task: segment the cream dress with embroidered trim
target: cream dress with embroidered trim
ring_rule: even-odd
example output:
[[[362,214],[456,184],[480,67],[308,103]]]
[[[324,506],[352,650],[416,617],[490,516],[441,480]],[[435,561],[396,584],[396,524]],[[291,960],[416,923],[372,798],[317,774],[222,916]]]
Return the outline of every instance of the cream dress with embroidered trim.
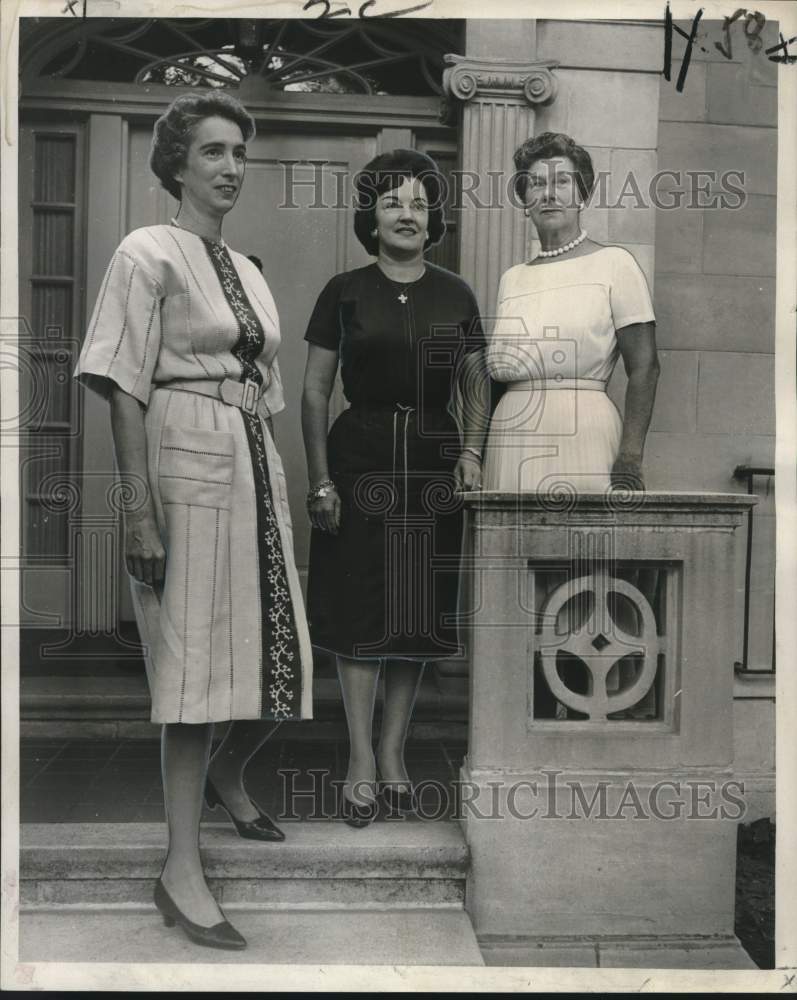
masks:
[[[266,420],[285,407],[276,355],[280,340],[278,317],[271,293],[258,269],[244,256],[182,229],[160,225],[135,230],[122,242],[109,264],[74,376],[107,397],[114,383],[145,406],[149,482],[166,554],[165,584],[158,591],[131,578],[134,608],[145,651],[152,701],[152,721],[194,723],[261,718],[278,720],[308,718],[312,715],[312,656],[293,548],[292,530],[283,468]],[[257,414],[249,415],[216,399],[165,386],[173,379],[222,379],[226,377],[267,383]]]

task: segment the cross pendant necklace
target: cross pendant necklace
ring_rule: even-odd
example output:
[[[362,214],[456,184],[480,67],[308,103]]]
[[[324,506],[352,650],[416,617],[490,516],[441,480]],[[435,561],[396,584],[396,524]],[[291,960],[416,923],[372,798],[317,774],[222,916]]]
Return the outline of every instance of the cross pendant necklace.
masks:
[[[403,305],[405,305],[408,300],[408,298],[406,294],[402,291],[397,297],[399,302]]]

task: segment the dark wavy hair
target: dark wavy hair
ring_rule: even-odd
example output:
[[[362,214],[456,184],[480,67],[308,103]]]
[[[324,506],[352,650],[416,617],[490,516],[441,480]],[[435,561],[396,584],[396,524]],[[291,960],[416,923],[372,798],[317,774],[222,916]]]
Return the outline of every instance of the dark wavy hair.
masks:
[[[435,161],[430,157],[416,150],[399,148],[379,155],[370,161],[355,177],[356,194],[354,228],[356,236],[369,254],[378,255],[378,238],[371,235],[376,223],[376,208],[378,196],[399,186],[404,179],[418,178],[424,185],[429,203],[428,218],[428,236],[424,245],[424,250],[440,241],[445,233],[444,208],[446,193],[446,184]]]
[[[174,179],[174,174],[185,165],[188,152],[195,128],[203,120],[210,117],[226,118],[240,127],[245,142],[255,135],[255,123],[240,101],[224,91],[212,91],[207,93],[190,93],[181,95],[174,99],[165,112],[155,123],[149,163],[151,168],[163,187],[176,199],[181,200],[181,184]]]
[[[576,181],[580,196],[585,203],[588,199],[595,184],[594,170],[591,158],[587,150],[580,146],[568,135],[561,133],[546,132],[526,140],[516,151],[513,158],[516,170],[514,178],[514,190],[521,202],[525,202],[528,179],[528,172],[533,164],[539,160],[557,157],[568,157],[573,163],[576,170]]]

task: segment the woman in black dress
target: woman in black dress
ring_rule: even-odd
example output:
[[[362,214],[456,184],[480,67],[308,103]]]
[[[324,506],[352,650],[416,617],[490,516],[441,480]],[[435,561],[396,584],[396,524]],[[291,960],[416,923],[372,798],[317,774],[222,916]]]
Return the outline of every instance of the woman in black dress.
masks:
[[[410,810],[413,799],[404,760],[404,742],[424,663],[459,653],[455,623],[462,524],[460,491],[480,488],[481,453],[488,416],[489,394],[483,368],[483,338],[477,304],[469,285],[453,273],[424,261],[423,252],[444,235],[442,180],[433,159],[413,150],[396,150],[373,159],[358,176],[355,233],[377,262],[333,277],[319,296],[305,336],[309,344],[302,410],[310,487],[307,504],[313,526],[308,587],[308,611],[313,644],[336,654],[350,737],[349,767],[343,794],[344,814],[351,825],[365,825],[375,816],[374,780],[389,805]],[[340,415],[327,436],[329,399],[339,363],[348,408]],[[373,712],[381,663],[385,663],[385,702],[376,757],[372,747]],[[451,403],[458,385],[461,390],[464,443],[460,438]]]

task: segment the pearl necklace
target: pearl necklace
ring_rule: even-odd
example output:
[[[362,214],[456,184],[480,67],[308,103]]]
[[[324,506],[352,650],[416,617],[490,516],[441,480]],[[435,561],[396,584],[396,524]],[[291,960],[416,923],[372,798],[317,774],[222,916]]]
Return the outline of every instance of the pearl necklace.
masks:
[[[571,250],[580,244],[587,236],[586,230],[581,230],[579,236],[568,243],[558,248],[551,250],[540,250],[538,256],[545,258],[557,256],[565,253]]]

